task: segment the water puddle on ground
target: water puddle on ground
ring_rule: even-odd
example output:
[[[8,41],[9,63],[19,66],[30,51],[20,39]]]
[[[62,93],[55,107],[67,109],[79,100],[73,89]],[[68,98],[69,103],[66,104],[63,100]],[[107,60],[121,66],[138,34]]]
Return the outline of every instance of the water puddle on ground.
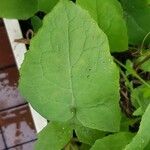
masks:
[[[0,115],[0,125],[2,128],[4,136],[6,140],[7,145],[10,147],[20,144],[36,139],[35,134],[36,133],[33,121],[31,116],[30,111],[27,105],[23,105],[25,106],[20,106],[20,107],[5,111],[1,112]]]
[[[16,106],[24,103],[24,99],[21,96],[17,88],[17,83],[15,81],[11,81],[11,83],[9,79],[9,75],[10,74],[6,73],[2,72],[4,73],[0,73],[0,110],[6,109],[7,108]]]

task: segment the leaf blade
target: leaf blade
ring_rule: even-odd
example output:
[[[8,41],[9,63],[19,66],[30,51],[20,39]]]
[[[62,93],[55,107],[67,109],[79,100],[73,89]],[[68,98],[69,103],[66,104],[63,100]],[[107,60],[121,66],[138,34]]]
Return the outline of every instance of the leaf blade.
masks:
[[[54,6],[55,6],[58,1],[59,0],[50,0],[52,1],[46,0],[25,0],[27,1],[21,0],[15,0],[11,1],[7,0],[1,0],[0,9],[0,17],[4,18],[8,18],[23,19],[27,19],[33,16],[34,16],[35,13],[39,11],[44,11],[46,13],[50,12]]]
[[[148,131],[149,131],[149,126],[150,122],[149,117],[150,119],[150,103],[146,110],[143,116],[142,117],[142,118],[139,130],[138,132],[131,142],[131,143],[128,144],[125,148],[125,150],[141,150],[143,149],[149,144],[150,140],[150,135]]]
[[[129,40],[129,44],[140,45],[141,45],[144,38],[150,31],[149,26],[150,26],[150,22],[148,21],[150,17],[150,9],[149,4],[147,0],[136,0],[132,1],[128,0],[121,0],[121,3],[125,13],[125,15],[128,31]],[[150,37],[148,37],[145,44],[149,44],[150,40]]]
[[[35,145],[35,150],[39,150],[43,149],[48,150],[54,149],[52,150],[59,150],[63,148],[64,148],[65,145],[69,142],[72,137],[72,129],[68,126],[70,125],[60,123],[52,122],[54,123],[49,123],[38,135],[38,139]]]
[[[96,140],[101,138],[105,136],[106,134],[106,132],[104,132],[97,130],[92,130],[92,129],[81,126],[76,126],[75,131],[80,142],[90,145],[93,145]]]
[[[25,0],[18,0],[20,1],[16,0],[11,1],[7,0],[1,0],[0,9],[0,17],[10,18],[25,19],[26,19],[34,15],[35,12],[36,14],[37,8],[37,0],[29,0],[23,1]]]
[[[110,45],[110,48],[111,52],[119,52],[124,51],[128,49],[128,41],[127,30],[125,22],[123,18],[123,12],[119,2],[116,0],[104,0],[106,1],[100,0],[77,0],[78,4],[82,7],[88,10],[91,15],[97,22],[100,28],[105,32],[108,37]]]
[[[105,34],[100,30],[95,21],[91,19],[87,12],[82,9],[71,2],[63,0],[59,2],[59,3],[50,14],[48,14],[44,20],[43,26],[31,42],[30,50],[27,53],[23,64],[21,70],[20,89],[22,93],[28,100],[36,110],[49,120],[65,122],[76,118],[78,120],[85,126],[94,129],[109,131],[118,131],[120,124],[119,92],[119,72],[109,52],[108,42]],[[109,125],[105,117],[110,121]],[[104,114],[100,118],[99,114]]]
[[[133,136],[134,135],[128,132],[119,132],[121,133],[117,133],[113,135],[110,135],[101,139],[97,140],[93,146],[90,150],[107,150],[105,149],[110,150],[122,150],[131,140]]]

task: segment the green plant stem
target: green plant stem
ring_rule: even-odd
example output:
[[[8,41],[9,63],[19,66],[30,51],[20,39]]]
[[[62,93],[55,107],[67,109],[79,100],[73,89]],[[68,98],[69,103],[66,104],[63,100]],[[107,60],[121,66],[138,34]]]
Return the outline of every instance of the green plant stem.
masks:
[[[114,57],[114,61],[122,67],[127,70],[126,66]]]
[[[135,72],[133,75],[134,76],[138,79],[144,84],[148,87],[150,88],[150,85],[144,80]]]
[[[138,62],[135,66],[135,68],[137,68],[143,64],[150,59],[150,52],[142,61]]]
[[[144,38],[141,45],[141,53],[143,53],[143,50],[144,44],[147,38],[150,36],[150,32],[148,32]]]
[[[131,86],[130,82],[125,74],[121,69],[120,67],[119,70],[121,74],[128,84],[131,91],[133,91],[133,87]]]
[[[114,59],[116,63],[117,61],[117,65],[118,64],[125,69],[135,77],[148,87],[150,88],[150,85],[137,74],[135,70],[134,70],[131,72],[127,69],[125,65],[115,58]]]

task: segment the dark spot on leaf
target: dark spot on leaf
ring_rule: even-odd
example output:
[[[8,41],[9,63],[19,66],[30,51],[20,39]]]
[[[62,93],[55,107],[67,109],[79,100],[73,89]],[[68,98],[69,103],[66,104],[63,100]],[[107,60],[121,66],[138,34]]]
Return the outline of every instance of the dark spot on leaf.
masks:
[[[71,107],[70,111],[74,114],[76,114],[76,107]]]

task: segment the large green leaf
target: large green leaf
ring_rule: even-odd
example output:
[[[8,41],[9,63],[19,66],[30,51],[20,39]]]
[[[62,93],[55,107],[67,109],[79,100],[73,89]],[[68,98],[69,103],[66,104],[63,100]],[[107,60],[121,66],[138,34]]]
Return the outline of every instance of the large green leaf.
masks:
[[[44,11],[46,13],[50,12],[52,8],[56,5],[59,0],[38,0],[38,10]]]
[[[66,145],[67,145],[72,137],[72,129],[68,126],[70,125],[60,123],[52,122],[54,123],[49,123],[38,135],[38,139],[35,145],[35,150],[61,150]]]
[[[107,35],[109,40],[111,53],[112,52],[120,52],[128,49],[128,43],[127,30],[124,19],[123,18],[123,12],[119,2],[116,0],[77,0],[78,3],[84,8],[88,10],[91,15],[97,22],[99,26]]]
[[[109,47],[106,35],[101,31],[95,22],[86,11],[85,11],[71,2],[65,0],[61,0],[58,5],[54,8],[52,12],[45,17],[42,27],[31,42],[30,50],[27,53],[21,70],[20,89],[23,95],[32,105],[36,110],[49,120],[56,121],[62,121],[64,122],[73,119],[77,119],[80,123],[89,128],[107,131],[118,131],[120,123],[119,93],[119,74],[118,69],[114,63],[109,51]]]
[[[122,5],[124,9],[125,13],[126,20],[127,24],[129,39],[129,43],[132,44],[141,44],[144,38],[150,31],[150,20],[149,22],[150,16],[150,9],[148,0],[121,0]],[[150,42],[150,38],[148,38],[147,43],[149,43]]]
[[[149,135],[150,127],[150,103],[146,110],[143,116],[142,117],[142,118],[139,130],[137,134],[133,139],[130,144],[127,145],[125,149],[126,150],[142,150],[149,144],[150,140],[150,133]]]
[[[93,146],[90,150],[123,150],[128,143],[132,140],[134,134],[127,132],[119,132],[121,133],[117,133],[113,135],[110,135],[101,139],[97,140]]]
[[[13,18],[21,19],[25,19],[29,18],[29,17],[34,15],[34,14],[37,10],[38,5],[37,0],[0,0],[0,17]]]
[[[28,19],[28,18],[33,16],[37,11],[44,11],[45,13],[50,12],[53,7],[55,6],[58,1],[59,0],[1,0],[0,3],[0,17],[11,18],[24,19]]]

